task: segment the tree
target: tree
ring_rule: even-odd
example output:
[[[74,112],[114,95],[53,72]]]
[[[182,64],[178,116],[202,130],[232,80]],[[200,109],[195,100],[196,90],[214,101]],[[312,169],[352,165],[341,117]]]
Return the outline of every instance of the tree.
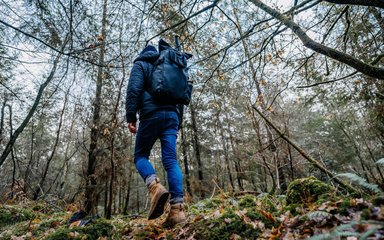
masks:
[[[101,131],[100,119],[102,99],[102,91],[104,74],[104,70],[102,66],[105,60],[104,58],[106,49],[105,46],[106,37],[107,15],[107,0],[103,0],[103,6],[101,28],[101,35],[102,41],[100,49],[99,57],[98,61],[99,65],[97,73],[96,88],[95,99],[93,105],[93,115],[91,129],[91,140],[89,150],[88,164],[86,176],[87,176],[87,181],[85,197],[86,197],[85,205],[85,209],[87,213],[95,213],[95,208],[97,205],[97,182],[95,174],[97,160],[99,153],[98,145],[98,141]]]

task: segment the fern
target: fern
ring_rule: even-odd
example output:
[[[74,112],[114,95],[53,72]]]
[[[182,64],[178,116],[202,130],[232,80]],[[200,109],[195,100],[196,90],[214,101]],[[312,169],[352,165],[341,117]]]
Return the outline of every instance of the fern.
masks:
[[[367,180],[353,173],[344,173],[342,174],[338,174],[337,177],[345,177],[349,179],[351,181],[355,183],[359,186],[369,190],[374,193],[383,193],[383,191],[375,184],[371,184],[366,181]]]
[[[370,229],[360,236],[359,240],[365,240],[370,236],[375,233],[379,228],[380,230],[380,227],[375,227],[371,229]]]
[[[332,237],[330,233],[324,233],[326,234],[321,234],[313,236],[307,240],[332,240]]]
[[[383,165],[384,165],[384,158],[379,159],[377,162],[376,160],[376,164]]]
[[[358,224],[370,223],[365,221],[359,222],[353,221],[347,224],[343,224],[337,227],[332,231],[328,233],[321,234],[313,236],[307,240],[328,240],[341,239],[345,239],[342,237],[358,237],[353,239],[365,240],[372,236],[376,231],[383,228],[382,226],[371,226],[372,228],[367,230],[366,232],[361,233],[355,232],[354,227],[357,223]]]
[[[357,222],[350,222],[352,223],[344,224],[339,226],[329,233],[321,234],[309,238],[309,240],[332,240],[337,239],[341,237],[346,237],[351,236],[358,237],[360,234],[356,232],[353,232],[353,225],[357,224],[355,223]]]

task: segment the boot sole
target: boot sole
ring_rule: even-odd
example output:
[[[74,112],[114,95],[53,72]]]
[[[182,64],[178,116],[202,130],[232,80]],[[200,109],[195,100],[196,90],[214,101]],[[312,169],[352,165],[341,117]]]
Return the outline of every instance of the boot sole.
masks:
[[[149,216],[148,219],[149,220],[155,219],[161,216],[164,212],[164,207],[168,200],[170,194],[167,192],[162,194],[157,202],[157,204],[155,208]]]

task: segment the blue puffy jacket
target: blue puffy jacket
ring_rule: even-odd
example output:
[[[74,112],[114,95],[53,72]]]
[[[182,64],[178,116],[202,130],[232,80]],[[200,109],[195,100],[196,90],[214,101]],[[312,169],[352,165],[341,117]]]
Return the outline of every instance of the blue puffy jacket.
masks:
[[[136,114],[139,113],[139,120],[145,120],[149,115],[155,111],[163,110],[174,111],[178,112],[179,120],[179,126],[181,126],[183,114],[183,105],[169,104],[158,102],[154,99],[146,89],[148,89],[150,79],[150,74],[154,68],[153,63],[159,58],[159,54],[154,46],[150,45],[144,49],[134,61],[134,65],[131,72],[126,93],[126,122],[136,122],[137,120]]]

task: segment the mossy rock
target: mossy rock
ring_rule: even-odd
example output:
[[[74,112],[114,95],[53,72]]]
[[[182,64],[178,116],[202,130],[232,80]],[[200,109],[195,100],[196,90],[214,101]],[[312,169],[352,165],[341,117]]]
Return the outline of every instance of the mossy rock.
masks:
[[[58,229],[53,233],[47,236],[46,240],[51,240],[72,239],[79,239],[96,240],[102,237],[111,237],[113,234],[113,227],[107,220],[103,219],[98,219],[82,227],[73,227],[69,228],[64,226],[64,227]]]
[[[37,216],[36,215],[35,213],[29,209],[20,207],[8,206],[5,205],[0,207],[0,228],[20,222],[21,222],[33,219]]]
[[[88,225],[86,225],[82,232],[87,235],[87,239],[97,239],[100,237],[108,237],[112,236],[113,232],[113,226],[105,219],[99,219],[94,221]]]
[[[83,235],[77,235],[77,236],[73,233],[75,233],[77,228],[61,228],[63,229],[59,229],[53,233],[49,235],[44,239],[49,240],[58,240],[77,239],[79,240],[83,238],[85,236]],[[71,234],[72,232],[72,236]]]
[[[333,187],[323,182],[312,176],[311,177],[298,179],[295,180],[290,183],[287,190],[286,198],[287,204],[296,203],[308,204],[317,201],[321,195],[327,194],[333,191],[334,189]]]

